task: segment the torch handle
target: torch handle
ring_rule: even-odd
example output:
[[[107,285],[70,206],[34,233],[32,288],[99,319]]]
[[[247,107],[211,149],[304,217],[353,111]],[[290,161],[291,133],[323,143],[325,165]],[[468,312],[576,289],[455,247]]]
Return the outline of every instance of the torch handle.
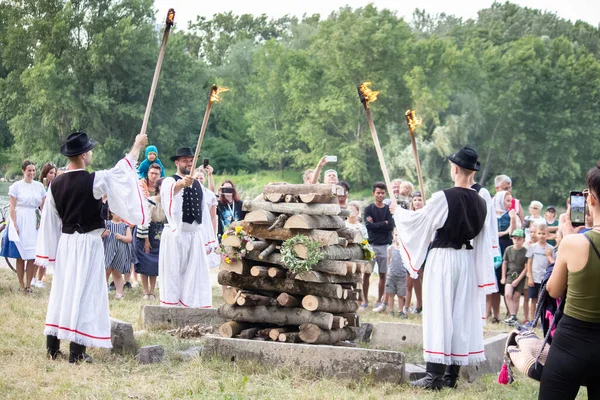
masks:
[[[411,143],[415,160],[416,168],[418,179],[419,186],[421,193],[422,198],[423,200],[423,204],[427,203],[426,202],[426,196],[424,191],[424,187],[421,170],[420,162],[417,149],[415,135],[413,130],[410,130],[410,135]]]
[[[396,202],[396,198],[392,193],[392,186],[390,178],[385,163],[382,151],[376,130],[373,121],[370,111],[370,109],[366,108],[366,114],[368,123],[372,136],[380,165],[384,178],[385,183],[389,194],[392,201]]]
[[[202,124],[198,140],[194,156],[192,164],[192,168],[190,171],[190,176],[193,176],[197,163],[200,153],[201,147],[207,126],[208,121],[212,107],[213,102],[209,99]]]
[[[140,134],[146,134],[147,127],[151,111],[156,88],[162,65],[164,57],[169,34],[171,29],[171,25],[167,25],[164,32],[163,37],[155,70],[152,83],[148,100],[142,125],[141,129]]]

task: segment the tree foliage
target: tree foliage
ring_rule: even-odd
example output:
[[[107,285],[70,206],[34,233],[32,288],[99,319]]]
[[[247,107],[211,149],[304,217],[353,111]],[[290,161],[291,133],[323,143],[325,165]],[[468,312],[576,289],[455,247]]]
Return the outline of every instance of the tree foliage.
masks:
[[[446,14],[431,16],[424,10],[416,10],[410,22],[392,12],[369,5],[361,9],[342,8],[323,19],[319,15],[273,19],[265,15],[215,14],[211,19],[199,17],[184,30],[172,31],[156,94],[148,131],[152,143],[157,145],[165,159],[179,146],[195,146],[210,84],[216,83],[231,87],[223,102],[214,107],[201,153],[220,171],[250,171],[263,168],[300,170],[314,166],[324,154],[338,155],[338,173],[356,189],[383,178],[355,85],[368,80],[381,94],[371,108],[391,174],[416,181],[414,161],[403,111],[413,107],[424,120],[416,133],[427,193],[450,184],[445,156],[466,143],[479,150],[483,168],[477,180],[489,184],[497,173],[510,174],[520,199],[561,200],[569,189],[582,188],[584,171],[596,161],[594,141],[600,137],[597,111],[600,104],[600,31],[582,21],[571,23],[553,14],[508,3],[495,3],[479,12],[477,20],[465,20]],[[0,131],[1,159],[6,166],[26,156],[38,161],[64,161],[58,154],[59,143],[72,131],[82,129],[101,142],[94,160],[98,168],[112,164],[123,152],[140,129],[163,29],[154,19],[152,0],[7,0],[0,3]]]

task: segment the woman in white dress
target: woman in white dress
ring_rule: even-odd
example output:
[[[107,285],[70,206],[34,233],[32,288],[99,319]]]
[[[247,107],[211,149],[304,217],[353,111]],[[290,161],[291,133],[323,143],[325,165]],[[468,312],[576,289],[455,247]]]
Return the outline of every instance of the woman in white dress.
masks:
[[[202,232],[204,244],[210,269],[215,268],[220,265],[220,256],[218,253],[217,228],[218,221],[217,216],[217,200],[216,196],[210,188],[210,182],[212,182],[212,168],[209,164],[205,169],[201,168],[197,168],[195,172],[194,178],[198,180],[202,186],[203,194],[203,215],[210,215],[210,219],[205,217],[202,222]],[[209,188],[204,187],[207,180],[209,181]],[[214,188],[214,183],[212,185]]]
[[[16,259],[16,267],[19,284],[19,290],[28,293],[32,292],[30,285],[37,269],[34,264],[37,236],[39,225],[40,210],[44,204],[46,192],[42,183],[35,181],[36,167],[33,162],[26,160],[22,163],[23,179],[12,184],[9,189],[10,203],[10,216],[0,256]]]

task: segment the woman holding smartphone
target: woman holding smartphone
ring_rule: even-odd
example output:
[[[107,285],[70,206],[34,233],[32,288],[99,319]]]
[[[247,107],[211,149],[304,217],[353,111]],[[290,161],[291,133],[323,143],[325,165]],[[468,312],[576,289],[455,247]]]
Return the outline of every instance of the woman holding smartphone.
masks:
[[[572,197],[567,212],[567,217],[562,230],[563,238],[561,242],[552,274],[547,284],[546,289],[551,297],[565,301],[564,315],[558,323],[541,378],[539,399],[575,399],[581,386],[587,386],[588,399],[600,399],[600,224],[593,225],[592,229],[583,234],[577,234],[584,228],[580,226],[575,228],[572,221],[577,222],[577,218],[572,218],[573,207],[578,207],[581,212],[581,204],[576,205]],[[600,221],[600,162],[588,172],[586,177],[589,190],[587,201],[589,211],[594,221]]]
[[[217,205],[218,227],[218,236],[219,240],[232,222],[243,220],[245,216],[246,212],[242,210],[243,203],[239,198],[235,186],[231,180],[226,180],[221,186],[219,200]]]

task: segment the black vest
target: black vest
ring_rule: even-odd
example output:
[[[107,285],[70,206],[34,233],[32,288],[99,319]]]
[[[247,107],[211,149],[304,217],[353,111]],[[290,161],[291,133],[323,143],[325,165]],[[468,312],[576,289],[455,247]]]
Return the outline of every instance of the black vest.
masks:
[[[473,239],[480,233],[484,226],[487,214],[487,206],[485,201],[476,191],[462,188],[451,188],[443,191],[448,204],[448,215],[443,227],[437,230],[435,237],[430,248],[449,248],[460,249],[464,246],[468,249],[473,249],[469,241]]]
[[[200,183],[195,179],[191,187],[185,187],[183,190],[183,214],[182,221],[191,224],[195,221],[200,225],[202,222],[203,192]],[[177,181],[183,178],[178,175],[171,176]]]
[[[50,189],[55,202],[58,214],[62,221],[62,233],[71,234],[75,232],[81,233],[85,233],[105,227],[105,222],[101,217],[102,201],[93,197],[93,186],[95,174],[83,170],[64,173],[56,177],[51,184]]]

